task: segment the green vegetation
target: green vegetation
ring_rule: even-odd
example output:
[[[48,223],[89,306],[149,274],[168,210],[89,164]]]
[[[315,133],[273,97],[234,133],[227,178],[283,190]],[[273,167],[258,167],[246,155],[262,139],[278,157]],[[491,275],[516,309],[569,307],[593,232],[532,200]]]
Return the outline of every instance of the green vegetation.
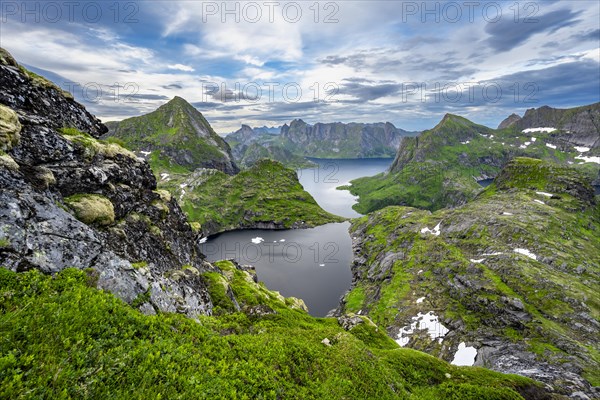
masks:
[[[295,172],[272,160],[260,160],[252,167],[233,176],[229,176],[221,172],[213,170],[200,170],[192,174],[171,174],[165,179],[159,180],[159,186],[171,192],[179,201],[182,208],[187,214],[189,220],[200,224],[203,232],[208,234],[240,228],[259,227],[272,227],[280,229],[298,227],[312,227],[331,222],[339,222],[345,220],[323,210],[316,202],[302,187]]]
[[[10,108],[0,104],[0,153],[9,150],[19,142],[20,138],[21,125],[18,119],[17,113]]]
[[[595,331],[585,331],[581,326],[592,326],[587,318],[600,321],[600,303],[596,294],[600,291],[597,278],[600,271],[600,205],[594,202],[593,190],[587,178],[574,168],[530,158],[515,158],[500,172],[495,182],[471,201],[461,207],[430,212],[407,207],[388,207],[353,221],[351,234],[365,238],[359,251],[366,261],[357,273],[364,278],[357,281],[345,299],[345,310],[367,315],[378,325],[388,327],[389,331],[406,326],[417,313],[435,309],[440,317],[464,327],[462,331],[467,337],[497,337],[512,343],[525,343],[528,349],[541,359],[555,364],[574,363],[584,370],[584,376],[596,383],[600,360]],[[448,357],[435,341],[417,334],[410,347],[426,350],[432,354]],[[439,223],[440,235],[430,233]],[[395,256],[393,263],[385,258]],[[418,297],[427,300],[417,303]]]
[[[190,172],[200,167],[213,168],[219,168],[231,162],[228,145],[221,137],[217,135],[201,113],[180,97],[176,97],[151,113],[110,124],[111,130],[106,139],[118,142],[135,151],[147,151],[151,152],[149,159],[152,168],[156,173],[160,173],[176,169],[180,172]]]
[[[583,162],[574,158],[579,154],[573,147],[568,152],[550,148],[546,144],[555,142],[553,134],[537,132],[530,134],[524,134],[514,128],[495,130],[476,124],[461,117],[448,114],[435,128],[423,132],[416,138],[404,138],[389,173],[353,180],[350,186],[339,187],[360,198],[354,208],[363,215],[390,205],[405,205],[434,211],[450,206],[458,206],[476,197],[482,190],[476,180],[488,177],[495,177],[506,163],[515,157],[526,156],[564,164],[570,162],[592,179],[597,178],[600,167],[596,164]]]
[[[105,226],[113,224],[115,219],[114,207],[110,200],[103,196],[95,194],[77,194],[64,199],[65,204],[73,210],[77,219],[87,224],[93,224],[101,226]]]
[[[542,388],[526,378],[501,374],[479,368],[457,367],[417,351],[397,348],[374,326],[364,323],[346,333],[334,319],[316,319],[301,311],[289,309],[282,302],[270,301],[267,313],[236,312],[215,317],[203,317],[197,322],[178,315],[164,314],[146,316],[112,296],[89,286],[90,280],[84,271],[68,269],[52,277],[33,271],[17,274],[0,267],[0,329],[3,338],[0,342],[0,397],[15,399],[44,398],[101,398],[124,399],[161,398],[175,399],[184,398],[235,399],[239,398],[290,399],[336,398],[502,400],[523,399],[519,393],[541,393]],[[253,302],[250,286],[237,290],[234,283],[233,291],[244,301]],[[325,338],[329,338],[331,346],[320,343]],[[227,271],[229,265],[219,264]]]
[[[87,133],[79,131],[78,129],[70,127],[66,127],[59,130],[62,136],[79,146],[84,151],[84,157],[88,160],[90,160],[97,155],[109,158],[114,158],[120,155],[121,156],[132,158],[136,158],[135,154],[128,150],[122,147],[114,141],[106,140],[100,140],[96,139]]]

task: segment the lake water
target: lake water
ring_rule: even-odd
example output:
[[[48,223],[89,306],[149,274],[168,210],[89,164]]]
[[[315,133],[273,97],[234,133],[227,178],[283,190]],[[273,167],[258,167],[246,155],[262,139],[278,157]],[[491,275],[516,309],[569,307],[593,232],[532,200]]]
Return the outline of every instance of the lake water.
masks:
[[[331,310],[337,307],[340,298],[351,285],[352,244],[348,231],[349,222],[326,225],[310,229],[272,231],[274,230],[243,230],[228,232],[209,237],[202,247],[202,251],[210,261],[235,258],[239,263],[253,265],[256,269],[259,280],[263,281],[269,289],[278,291],[286,297],[294,296],[303,299],[313,316],[324,316]],[[356,178],[374,175],[386,170],[393,159],[330,160],[310,159],[318,165],[313,168],[298,171],[299,179],[303,186],[325,210],[344,217],[356,217],[361,216],[352,209],[355,199],[348,191],[336,190],[336,187],[343,185]]]
[[[322,208],[334,214],[351,218],[359,217],[361,215],[352,209],[352,205],[356,203],[355,197],[346,190],[337,190],[336,187],[348,184],[352,180],[361,177],[368,176],[372,176],[384,171],[389,167],[393,160],[389,158],[381,159],[318,159],[308,158],[318,165],[313,168],[299,170],[298,175],[300,182],[303,186],[315,199]]]
[[[336,307],[342,294],[350,287],[352,277],[350,267],[352,260],[351,240],[348,233],[349,222],[326,225],[310,229],[276,231],[272,230],[243,230],[228,232],[210,237],[202,246],[202,251],[210,261],[234,258],[241,264],[253,265],[256,269],[259,280],[263,281],[269,289],[278,291],[286,297],[294,297],[303,298],[312,316],[325,316],[327,312]]]

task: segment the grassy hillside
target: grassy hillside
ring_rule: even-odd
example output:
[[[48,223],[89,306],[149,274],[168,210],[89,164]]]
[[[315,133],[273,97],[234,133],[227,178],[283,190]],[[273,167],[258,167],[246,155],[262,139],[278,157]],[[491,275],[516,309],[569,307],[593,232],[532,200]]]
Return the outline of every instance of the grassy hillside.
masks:
[[[391,336],[396,337],[415,315],[433,310],[452,334],[440,341],[418,331],[406,339],[408,345],[451,360],[459,342],[472,342],[481,350],[483,364],[498,368],[544,369],[552,371],[547,381],[569,394],[569,381],[578,381],[578,373],[594,385],[600,384],[600,349],[598,345],[600,306],[598,301],[600,264],[600,207],[596,202],[589,181],[574,168],[528,158],[517,158],[509,163],[492,184],[472,201],[461,207],[432,212],[406,207],[389,207],[354,221],[351,230],[356,251],[353,289],[346,295],[344,310],[370,316],[375,323],[386,327]],[[525,366],[514,366],[515,362],[502,358],[503,354],[522,359]]]
[[[478,368],[456,367],[414,350],[400,349],[367,320],[346,332],[335,319],[317,319],[286,305],[293,303],[255,283],[250,275],[226,261],[217,264],[228,278],[204,278],[211,284],[212,296],[221,311],[230,307],[226,293],[232,290],[240,302],[240,311],[192,320],[179,315],[165,314],[147,317],[108,294],[94,288],[94,275],[73,269],[66,270],[52,277],[33,271],[17,274],[0,267],[0,397],[15,399],[51,398],[56,399],[79,398],[143,399],[150,398],[178,399],[195,398],[218,399],[312,399],[335,398],[503,400],[523,399],[521,392],[528,398],[544,398],[541,387],[526,378],[501,374]],[[330,345],[321,343],[327,337]]]
[[[278,162],[270,160],[260,160],[251,167],[232,177],[215,170],[199,170],[191,174],[176,174],[164,175],[159,182],[159,187],[167,190],[177,197],[182,208],[187,214],[190,221],[199,223],[203,232],[209,234],[235,229],[254,228],[263,228],[278,229],[312,227],[331,222],[339,222],[345,220],[323,210],[316,202],[309,193],[305,191],[299,182],[295,171],[286,168]]]
[[[395,160],[389,172],[352,181],[350,186],[340,187],[348,190],[354,195],[359,197],[358,203],[354,206],[355,210],[364,214],[391,205],[403,205],[433,210],[460,205],[475,197],[482,189],[477,183],[477,180],[496,176],[504,165],[515,157],[524,156],[547,160],[564,164],[573,164],[593,179],[598,177],[600,165],[575,158],[582,155],[575,147],[562,139],[563,131],[523,133],[515,128],[495,130],[474,123],[464,118],[448,114],[435,128],[423,132],[416,138],[404,138]]]

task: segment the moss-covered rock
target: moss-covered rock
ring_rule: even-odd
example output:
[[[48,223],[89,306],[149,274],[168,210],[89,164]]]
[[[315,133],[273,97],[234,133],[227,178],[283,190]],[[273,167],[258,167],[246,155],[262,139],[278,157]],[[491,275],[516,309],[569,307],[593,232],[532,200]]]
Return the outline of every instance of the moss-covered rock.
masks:
[[[5,151],[9,150],[18,144],[20,137],[21,125],[18,119],[18,115],[10,108],[0,104],[0,151]]]
[[[105,226],[113,224],[115,219],[115,214],[113,205],[110,200],[103,196],[94,194],[77,194],[64,199],[66,204],[74,211],[76,217],[81,221],[87,224],[91,224]]]

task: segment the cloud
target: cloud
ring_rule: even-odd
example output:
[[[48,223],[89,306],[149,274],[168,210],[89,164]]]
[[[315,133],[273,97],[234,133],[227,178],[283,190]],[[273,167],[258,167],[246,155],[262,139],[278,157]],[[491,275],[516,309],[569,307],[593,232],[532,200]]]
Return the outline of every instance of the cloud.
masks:
[[[192,67],[187,65],[179,64],[172,64],[167,66],[168,69],[177,70],[187,72],[193,72],[196,70]]]
[[[559,9],[527,20],[523,18],[516,21],[512,18],[504,18],[496,22],[490,22],[486,25],[485,30],[490,36],[486,41],[495,51],[506,52],[527,42],[530,37],[536,34],[546,32],[553,33],[564,27],[572,26],[580,21],[575,19],[582,12],[576,12],[569,9]]]

